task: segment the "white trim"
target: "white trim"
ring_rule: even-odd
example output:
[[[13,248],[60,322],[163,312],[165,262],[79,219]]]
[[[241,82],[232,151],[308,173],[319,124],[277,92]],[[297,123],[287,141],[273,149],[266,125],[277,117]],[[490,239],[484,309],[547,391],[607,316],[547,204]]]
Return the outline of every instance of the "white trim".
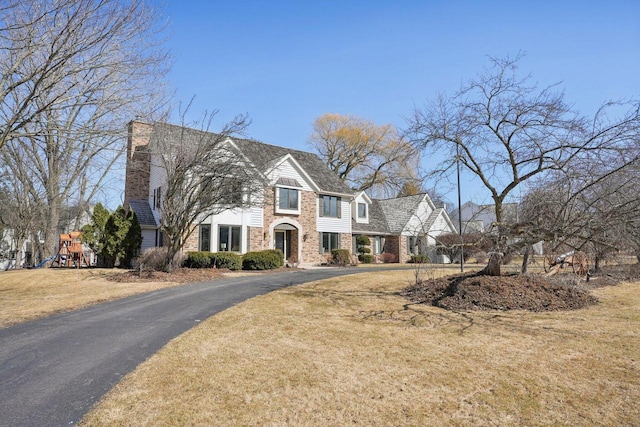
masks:
[[[292,225],[297,228],[298,234],[298,251],[297,256],[298,264],[303,263],[302,254],[303,237],[304,231],[301,224],[296,220],[292,218],[282,218],[273,221],[269,226],[269,249],[275,249],[275,233],[274,231],[277,226],[283,224],[288,224]]]
[[[281,165],[286,161],[290,161],[296,170],[305,180],[312,188],[316,192],[320,191],[319,187],[311,178],[302,167],[295,159],[290,153],[289,153],[274,162],[272,166],[263,174],[266,176],[268,176]],[[270,184],[273,186],[279,177],[276,177],[274,181]]]

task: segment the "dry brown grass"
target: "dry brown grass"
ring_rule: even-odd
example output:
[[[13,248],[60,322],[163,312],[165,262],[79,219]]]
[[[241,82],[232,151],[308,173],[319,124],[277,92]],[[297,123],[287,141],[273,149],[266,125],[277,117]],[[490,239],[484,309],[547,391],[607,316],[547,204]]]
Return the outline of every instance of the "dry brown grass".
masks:
[[[94,304],[175,285],[173,282],[119,283],[108,280],[109,275],[122,274],[124,270],[90,269],[48,269],[42,269],[9,271],[0,273],[0,328],[14,324]]]
[[[594,290],[601,303],[587,309],[565,312],[489,312],[455,313],[429,306],[411,305],[396,293],[412,279],[412,270],[397,272],[379,272],[322,281],[283,290],[249,300],[210,319],[176,339],[126,377],[83,421],[84,426],[175,425],[327,426],[512,425],[638,425],[640,419],[640,282]]]

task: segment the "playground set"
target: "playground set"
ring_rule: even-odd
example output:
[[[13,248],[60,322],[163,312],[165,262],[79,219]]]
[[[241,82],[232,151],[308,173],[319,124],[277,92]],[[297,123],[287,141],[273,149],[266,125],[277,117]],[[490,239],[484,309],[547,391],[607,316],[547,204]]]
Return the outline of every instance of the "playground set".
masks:
[[[67,234],[60,234],[59,239],[59,249],[57,255],[54,256],[51,267],[87,267],[90,265],[84,253],[82,242],[82,233],[79,231],[73,231]]]

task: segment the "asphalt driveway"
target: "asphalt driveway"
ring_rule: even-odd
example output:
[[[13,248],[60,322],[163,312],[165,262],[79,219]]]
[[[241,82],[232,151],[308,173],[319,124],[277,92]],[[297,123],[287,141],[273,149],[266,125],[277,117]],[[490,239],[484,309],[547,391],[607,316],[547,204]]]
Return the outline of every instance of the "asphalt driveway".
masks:
[[[312,281],[365,271],[351,268],[341,269],[327,268],[221,279],[210,282],[168,288],[41,319],[0,330],[0,426],[65,426],[75,424],[101,396],[111,389],[121,378],[175,337],[211,316],[249,298],[281,288]]]

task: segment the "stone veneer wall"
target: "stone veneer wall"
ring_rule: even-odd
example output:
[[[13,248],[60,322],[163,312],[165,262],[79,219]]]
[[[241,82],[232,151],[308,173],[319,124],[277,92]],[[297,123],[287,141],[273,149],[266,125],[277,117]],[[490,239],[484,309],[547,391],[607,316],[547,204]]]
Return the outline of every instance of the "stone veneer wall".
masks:
[[[297,215],[276,214],[275,209],[275,194],[276,188],[268,187],[265,191],[264,220],[264,229],[267,234],[265,245],[265,249],[272,246],[273,237],[270,233],[270,225],[276,220],[289,218],[300,224],[302,236],[302,248],[301,259],[297,262],[306,263],[318,263],[327,261],[325,255],[319,253],[319,237],[316,225],[316,200],[317,196],[315,192],[301,191],[301,213]],[[296,232],[292,232],[292,256],[297,255],[298,248],[297,247],[298,241]]]
[[[148,200],[149,194],[150,164],[150,154],[147,149],[153,127],[152,125],[137,121],[131,121],[128,126],[127,158],[126,165],[125,192],[125,198],[124,205],[128,207],[128,201],[133,199]]]
[[[400,236],[399,241],[399,261],[400,263],[404,263],[410,260],[411,256],[412,255],[407,252],[407,244],[408,236]]]
[[[199,237],[199,229],[197,226],[195,230],[190,236],[185,243],[182,250],[184,252],[198,251]]]
[[[262,227],[248,227],[249,237],[249,246],[248,251],[260,251],[268,248],[268,242],[264,238],[264,232]]]

